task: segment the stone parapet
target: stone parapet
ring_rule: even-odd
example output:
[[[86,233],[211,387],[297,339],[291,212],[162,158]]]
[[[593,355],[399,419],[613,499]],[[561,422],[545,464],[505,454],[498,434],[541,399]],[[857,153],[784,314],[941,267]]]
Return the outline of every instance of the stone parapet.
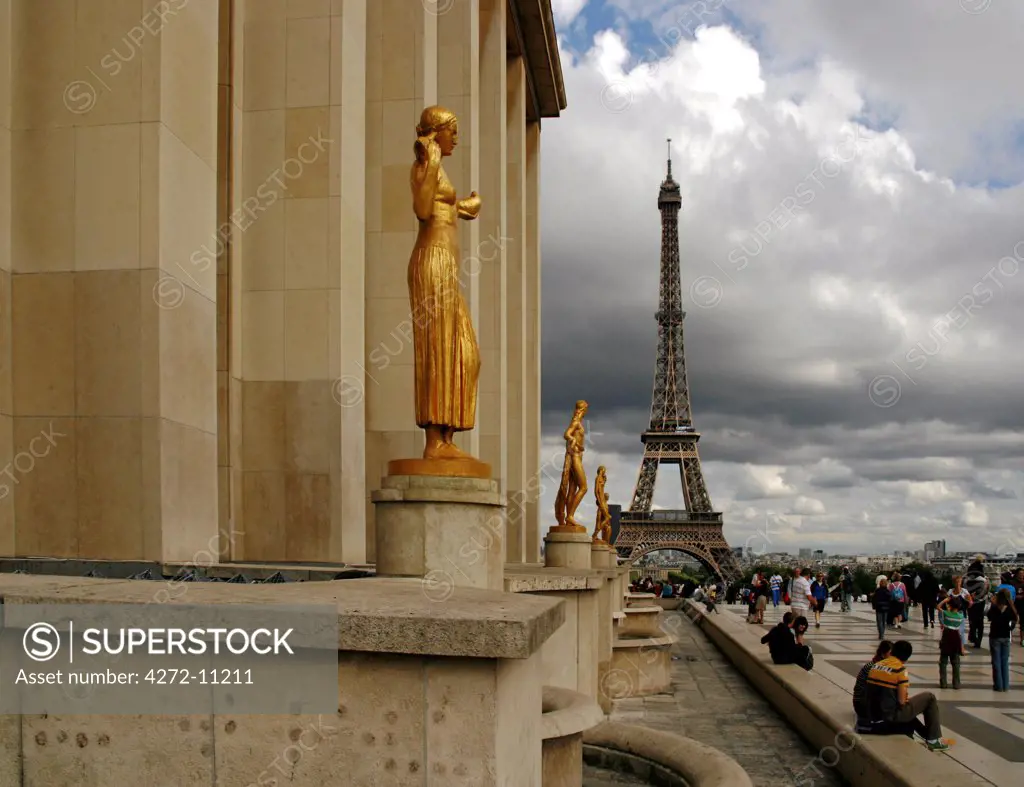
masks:
[[[0,598],[6,603],[69,604],[156,604],[165,603],[225,605],[305,605],[336,604],[338,612],[340,651],[428,655],[432,656],[513,659],[529,658],[565,622],[565,605],[559,600],[456,587],[443,599],[429,597],[421,580],[380,578],[267,585],[155,582],[128,580],[80,579],[24,575],[0,575]],[[176,584],[181,595],[161,603],[161,592]]]
[[[368,578],[355,580],[268,585],[177,583],[180,595],[163,605],[335,605],[339,624],[337,714],[242,715],[229,713],[138,716],[82,715],[68,718],[55,714],[0,717],[0,783],[49,787],[73,773],[79,787],[104,787],[111,784],[251,785],[285,780],[293,787],[316,787],[337,781],[342,767],[344,783],[412,785],[437,782],[456,787],[541,786],[543,666],[539,649],[565,622],[565,604],[559,599],[455,587],[443,601],[429,598],[421,580]],[[175,583],[0,574],[0,598],[5,608],[18,604],[159,605],[157,594]]]

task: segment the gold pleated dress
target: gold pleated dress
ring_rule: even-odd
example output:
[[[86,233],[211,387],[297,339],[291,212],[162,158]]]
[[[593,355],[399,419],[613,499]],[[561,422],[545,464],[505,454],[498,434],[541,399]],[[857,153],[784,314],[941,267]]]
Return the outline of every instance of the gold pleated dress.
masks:
[[[469,311],[460,289],[456,196],[455,189],[440,166],[430,224],[450,225],[449,231],[427,233],[427,242],[422,241],[423,228],[411,255],[408,270],[408,282],[412,315],[415,358],[415,416],[418,427],[437,426],[463,431],[474,429],[480,364],[479,349]]]

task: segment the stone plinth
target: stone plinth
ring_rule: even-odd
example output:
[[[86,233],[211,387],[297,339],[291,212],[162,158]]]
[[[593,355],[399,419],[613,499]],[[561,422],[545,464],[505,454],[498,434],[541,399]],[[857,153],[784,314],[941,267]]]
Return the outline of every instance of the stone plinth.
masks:
[[[659,621],[662,610],[660,606],[651,606],[647,607],[630,607],[624,610],[618,626],[617,633],[619,638],[641,637],[642,638],[663,636],[664,632],[659,628]]]
[[[564,622],[564,605],[559,600],[457,587],[443,605],[428,597],[417,579],[364,579],[267,585],[191,583],[179,603],[174,596],[166,605],[333,605],[339,613],[338,706],[337,714],[92,716],[29,715],[0,717],[0,783],[40,787],[63,783],[71,772],[80,787],[129,784],[236,785],[272,784],[286,773],[289,787],[317,787],[328,784],[444,784],[453,787],[537,786],[541,784],[543,740],[551,733],[551,720],[543,721],[541,646]],[[163,582],[0,575],[0,598],[7,604],[147,604]],[[71,729],[72,743],[59,744]],[[589,717],[578,726],[592,726]]]
[[[543,744],[542,754],[543,766],[542,787],[578,787],[582,784],[583,744],[583,733],[604,721],[604,713],[593,698],[576,692],[544,685],[543,692],[543,715],[541,725]]]
[[[378,576],[423,578],[426,583],[424,591],[440,600],[455,587],[472,587],[501,591],[503,586],[504,538],[506,511],[504,496],[499,493],[496,480],[430,476],[387,476],[382,481],[382,488],[371,495],[376,511],[376,569]]]
[[[552,569],[509,564],[505,570],[505,591],[515,593],[526,593],[561,599],[565,602],[565,623],[545,643],[541,650],[545,685],[574,691],[595,699],[598,694],[598,668],[601,634],[600,600],[606,580],[598,571],[575,571],[567,569]]]
[[[614,549],[610,546],[602,542],[592,542],[591,549],[591,567],[595,569],[610,569],[615,567],[617,562]]]
[[[589,570],[591,566],[591,538],[587,533],[567,532],[559,532],[553,528],[545,537],[545,566],[549,568],[561,568],[581,570]]]
[[[649,606],[655,602],[656,596],[651,593],[640,593],[626,592],[624,596],[626,608],[640,606]]]
[[[666,635],[657,637],[621,639],[614,642],[610,667],[602,679],[601,690],[611,699],[647,696],[664,692],[671,686],[671,650],[676,638]]]

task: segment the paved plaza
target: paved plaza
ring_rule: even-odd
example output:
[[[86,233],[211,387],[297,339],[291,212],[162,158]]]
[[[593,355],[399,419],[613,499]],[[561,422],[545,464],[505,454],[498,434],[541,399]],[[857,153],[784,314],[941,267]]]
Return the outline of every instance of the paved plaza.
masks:
[[[755,787],[782,787],[795,784],[802,772],[806,784],[806,769],[816,761],[817,754],[760,695],[704,635],[684,613],[666,612],[662,617],[662,629],[680,638],[673,649],[672,694],[616,701],[612,721],[644,725],[685,736],[715,748],[733,758],[748,772]],[[844,783],[835,772],[819,764],[823,777],[815,780],[815,787],[838,787]],[[590,784],[602,787],[616,782],[595,779]]]
[[[912,609],[910,621],[899,631],[890,630],[886,637],[891,640],[906,639],[914,645],[914,654],[908,665],[912,692],[932,691],[939,700],[945,734],[957,741],[952,750],[934,756],[949,756],[994,785],[1023,784],[1024,779],[1024,648],[1015,643],[1011,648],[1011,692],[999,693],[993,692],[986,626],[985,647],[975,651],[970,645],[962,663],[962,689],[939,689],[938,658],[939,629],[924,630],[919,609]],[[874,613],[867,604],[856,604],[853,612],[844,614],[830,603],[819,629],[811,628],[807,640],[815,655],[814,671],[851,694],[858,669],[873,654],[878,642]],[[765,630],[776,623],[786,609],[781,606],[776,611],[770,604],[765,616]],[[746,606],[719,606],[722,613],[744,618]]]

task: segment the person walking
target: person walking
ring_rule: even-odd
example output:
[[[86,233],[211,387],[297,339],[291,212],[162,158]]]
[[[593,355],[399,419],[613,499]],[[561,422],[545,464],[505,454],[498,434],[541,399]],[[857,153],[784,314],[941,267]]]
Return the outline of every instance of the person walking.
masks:
[[[971,594],[963,587],[963,578],[960,574],[953,576],[953,587],[948,592],[948,596],[955,597],[962,599],[965,612],[964,619],[961,624],[960,632],[962,641],[965,646],[968,642],[967,631],[967,617],[966,613],[973,601]]]
[[[1016,592],[1015,601],[1015,608],[1017,611],[1019,620],[1024,620],[1024,568],[1018,568],[1015,576],[1014,583]],[[1019,624],[1018,627],[1020,645],[1024,647],[1024,625]]]
[[[842,612],[848,612],[852,611],[852,597],[854,588],[853,577],[848,566],[843,566],[840,580],[840,584],[842,604],[841,608]]]
[[[961,663],[961,657],[965,654],[964,645],[960,633],[964,618],[965,601],[960,597],[947,597],[940,602],[939,606],[940,620],[942,628],[939,646],[940,658],[939,662],[940,678],[940,688],[947,689],[947,666],[952,664],[952,688],[959,691],[961,683],[960,671]]]
[[[938,586],[933,573],[929,571],[922,574],[920,584],[917,591],[918,599],[921,606],[923,623],[924,628],[935,628],[936,608],[938,592]]]
[[[791,585],[790,598],[791,611],[793,612],[794,618],[801,617],[805,617],[814,603],[814,599],[811,594],[810,589],[810,584],[804,576],[801,568],[795,568]]]
[[[761,574],[754,611],[756,623],[760,625],[764,624],[764,614],[767,606],[767,602],[769,591],[769,586],[767,581]]]
[[[885,576],[878,577],[878,584],[871,600],[872,606],[875,611],[878,634],[878,638],[880,641],[884,640],[887,626],[891,599],[890,593],[888,587],[888,581]]]
[[[819,572],[815,580],[811,585],[810,592],[813,599],[813,610],[816,629],[821,627],[821,616],[825,609],[829,594],[828,586],[823,573]]]
[[[968,639],[976,650],[981,648],[984,634],[985,610],[986,600],[989,595],[990,583],[986,576],[980,554],[969,567],[963,586],[972,597],[972,603],[968,610]]]
[[[997,692],[1009,692],[1009,655],[1012,629],[1020,626],[1020,620],[1008,589],[1002,588],[995,596],[988,614],[990,625],[990,650],[993,678],[993,690]]]
[[[1006,589],[1009,595],[1011,603],[1014,603],[1016,599],[1016,588],[1013,581],[1013,575],[1009,572],[1002,572],[1000,579],[1000,583],[993,591],[993,595],[998,594],[1001,590]]]
[[[783,581],[782,577],[776,572],[771,577],[769,581],[772,595],[773,605],[776,609],[779,605],[781,596]]]
[[[901,576],[899,572],[895,572],[888,586],[890,594],[889,625],[896,629],[901,629],[906,604],[908,600],[906,586],[902,581]]]

